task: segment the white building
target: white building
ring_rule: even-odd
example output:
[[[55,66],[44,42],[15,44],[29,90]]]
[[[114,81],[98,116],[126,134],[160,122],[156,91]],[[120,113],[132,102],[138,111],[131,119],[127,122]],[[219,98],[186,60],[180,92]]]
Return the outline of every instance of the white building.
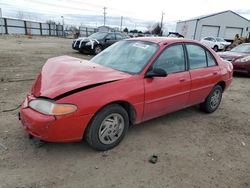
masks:
[[[228,11],[221,12],[205,16],[198,17],[190,20],[182,21],[177,22],[176,31],[181,34],[186,38],[199,40],[203,38],[208,36],[221,37],[227,40],[233,40],[236,34],[239,34],[239,36],[247,36],[247,35],[250,31],[250,20],[247,19],[232,11],[228,10]]]

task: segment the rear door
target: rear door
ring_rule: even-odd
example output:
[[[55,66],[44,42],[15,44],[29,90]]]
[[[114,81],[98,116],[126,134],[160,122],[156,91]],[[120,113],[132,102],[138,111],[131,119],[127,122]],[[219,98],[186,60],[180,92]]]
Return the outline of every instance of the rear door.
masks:
[[[159,56],[152,66],[152,68],[160,68],[165,70],[169,74],[165,77],[144,78],[145,91],[145,99],[144,116],[144,120],[146,120],[163,115],[164,114],[184,108],[187,104],[191,85],[190,75],[186,65],[184,49],[182,44],[176,44],[178,45],[173,45],[166,48]]]
[[[189,65],[189,69],[191,77],[192,82],[191,83],[191,88],[189,100],[189,105],[199,104],[199,103],[203,102],[210,92],[214,86],[218,83],[220,76],[220,71],[219,67],[216,62],[215,58],[213,56],[208,50],[197,44],[189,43],[187,43],[186,46],[187,53]]]

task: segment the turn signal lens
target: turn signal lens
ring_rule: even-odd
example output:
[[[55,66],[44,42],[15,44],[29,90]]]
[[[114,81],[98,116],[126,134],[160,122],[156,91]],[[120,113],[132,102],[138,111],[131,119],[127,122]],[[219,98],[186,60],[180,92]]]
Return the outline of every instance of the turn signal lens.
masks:
[[[54,106],[52,110],[52,114],[55,115],[62,115],[72,113],[76,111],[77,109],[78,108],[74,105],[66,104],[54,104]]]

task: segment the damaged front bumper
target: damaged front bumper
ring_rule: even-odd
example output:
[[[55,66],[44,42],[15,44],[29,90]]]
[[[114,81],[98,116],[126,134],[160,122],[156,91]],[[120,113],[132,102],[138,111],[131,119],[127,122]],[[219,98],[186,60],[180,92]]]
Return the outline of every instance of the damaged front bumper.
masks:
[[[83,134],[84,136],[84,131],[86,127],[92,116],[92,115],[77,116],[75,115],[60,115],[62,116],[45,115],[30,108],[27,103],[35,97],[28,95],[22,104],[19,115],[19,120],[21,121],[23,129],[30,135],[40,140],[51,142],[65,142],[78,141],[82,140]]]

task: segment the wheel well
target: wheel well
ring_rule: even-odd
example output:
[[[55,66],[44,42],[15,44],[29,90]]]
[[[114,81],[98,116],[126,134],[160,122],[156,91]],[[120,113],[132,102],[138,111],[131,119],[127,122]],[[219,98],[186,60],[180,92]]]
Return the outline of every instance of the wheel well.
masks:
[[[220,85],[222,87],[222,91],[224,91],[226,86],[225,82],[223,81],[218,82],[216,85]]]
[[[101,110],[106,107],[113,104],[117,104],[124,108],[127,112],[129,117],[130,125],[134,124],[136,117],[136,111],[134,107],[132,106],[134,105],[132,105],[126,101],[116,101],[109,103],[104,106],[103,106],[97,111],[93,117]]]
[[[135,109],[131,104],[126,101],[117,101],[110,103],[107,105],[114,104],[118,104],[124,108],[127,112],[129,116],[130,125],[132,125],[135,121],[136,117],[136,113]]]

